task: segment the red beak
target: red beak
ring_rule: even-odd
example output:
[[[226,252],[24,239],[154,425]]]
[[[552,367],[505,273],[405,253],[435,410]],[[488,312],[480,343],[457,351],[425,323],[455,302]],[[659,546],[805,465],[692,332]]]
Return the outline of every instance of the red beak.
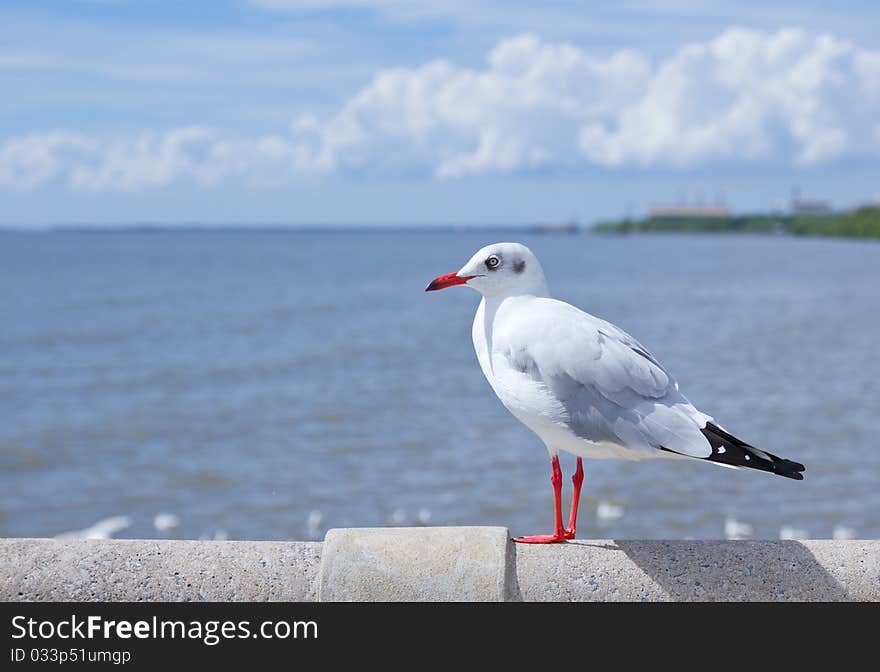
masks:
[[[425,291],[437,291],[452,286],[465,284],[471,279],[477,276],[457,276],[455,272],[435,278],[426,288]]]

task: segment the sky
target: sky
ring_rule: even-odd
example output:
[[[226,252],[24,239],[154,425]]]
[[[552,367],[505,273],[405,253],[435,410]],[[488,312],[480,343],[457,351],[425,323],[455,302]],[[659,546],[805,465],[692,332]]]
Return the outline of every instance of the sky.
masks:
[[[785,209],[795,186],[804,197],[827,200],[840,209],[880,199],[880,5],[874,2],[645,0],[632,2],[401,0],[3,0],[0,4],[0,223],[17,226],[56,224],[516,224],[640,216],[656,203],[724,203],[736,212]]]

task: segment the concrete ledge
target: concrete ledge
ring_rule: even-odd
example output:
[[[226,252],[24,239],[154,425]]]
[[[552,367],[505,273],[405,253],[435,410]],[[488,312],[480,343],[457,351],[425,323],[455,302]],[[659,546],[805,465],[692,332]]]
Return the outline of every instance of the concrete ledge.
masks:
[[[583,540],[548,547],[510,544],[506,528],[398,528],[330,530],[324,543],[290,542],[0,539],[0,601],[257,601],[418,600],[519,601],[880,601],[880,541],[665,541]]]
[[[534,601],[880,601],[880,541],[821,540],[807,541],[681,541],[577,540],[566,544],[547,547],[515,545],[515,577],[508,591],[508,599]]]
[[[508,533],[505,527],[435,527],[431,528],[378,528],[330,530],[326,535],[323,550],[319,597],[321,601],[501,601],[505,599]]]
[[[316,601],[322,543],[312,542],[186,541],[151,540],[92,540],[0,539],[0,601],[19,601]]]

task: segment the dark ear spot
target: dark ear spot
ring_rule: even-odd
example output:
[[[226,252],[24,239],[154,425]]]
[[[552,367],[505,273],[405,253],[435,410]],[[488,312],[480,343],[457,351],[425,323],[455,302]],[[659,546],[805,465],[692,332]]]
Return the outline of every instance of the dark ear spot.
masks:
[[[521,259],[517,259],[513,264],[513,268],[514,272],[518,274],[522,273],[525,269],[526,265],[525,261]]]

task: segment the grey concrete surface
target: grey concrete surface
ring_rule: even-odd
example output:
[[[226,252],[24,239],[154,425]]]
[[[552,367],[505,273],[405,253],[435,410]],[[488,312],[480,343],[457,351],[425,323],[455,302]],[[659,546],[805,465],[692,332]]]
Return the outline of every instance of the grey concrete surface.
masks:
[[[0,539],[0,601],[36,600],[105,601],[272,600],[295,601],[337,600],[610,601],[880,601],[880,541],[661,541],[579,540],[558,545],[536,546],[512,544],[506,528],[385,528],[330,530],[324,543],[294,542]]]
[[[317,596],[321,543],[301,542],[119,540],[0,539],[0,601],[315,601]]]
[[[429,528],[376,528],[331,530],[326,534],[323,551],[319,597],[321,601],[503,601],[505,597],[508,533],[504,527],[433,527]]]
[[[550,546],[514,546],[512,564],[515,573],[509,577],[508,599],[532,601],[880,601],[880,541],[672,541],[576,540],[566,544]]]

